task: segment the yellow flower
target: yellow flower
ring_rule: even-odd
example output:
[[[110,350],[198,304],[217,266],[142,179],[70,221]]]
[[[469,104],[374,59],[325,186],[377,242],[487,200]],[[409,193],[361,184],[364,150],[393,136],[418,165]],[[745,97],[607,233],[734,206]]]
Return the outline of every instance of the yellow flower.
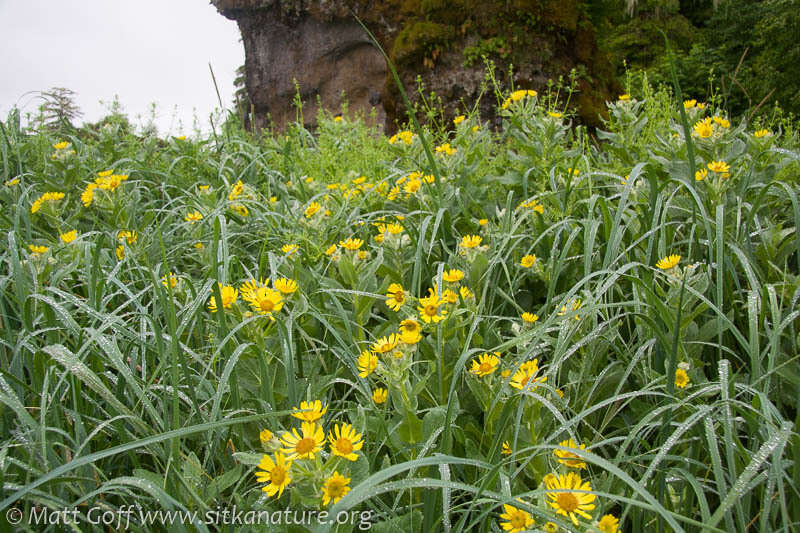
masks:
[[[464,121],[466,117],[463,115],[458,115],[460,116],[456,116],[453,120],[454,125],[457,125]]]
[[[631,98],[632,97],[628,94],[623,94],[618,97],[618,101],[629,101]]]
[[[707,164],[708,169],[712,171],[712,172],[725,174],[730,171],[730,166],[724,161],[713,161]]]
[[[462,248],[469,249],[478,247],[482,241],[482,237],[475,235],[467,235],[462,238],[460,245]]]
[[[74,241],[77,237],[77,232],[76,230],[73,230],[60,234],[60,240],[66,244],[68,244]]]
[[[94,191],[98,186],[94,183],[89,183],[84,190],[81,195],[81,201],[85,207],[89,207],[93,201],[94,197]]]
[[[53,202],[58,201],[64,198],[65,194],[61,192],[46,192],[33,202],[33,203],[29,211],[33,214],[40,210],[41,207],[44,202]]]
[[[557,449],[555,449],[554,454],[560,463],[572,468],[581,468],[586,469],[586,463],[577,455],[569,451]],[[578,445],[571,438],[561,442],[558,445],[567,448],[571,448],[585,450],[585,444]]]
[[[596,495],[585,492],[574,492],[578,491],[592,491],[590,481],[583,482],[579,474],[570,471],[566,476],[553,476],[547,484],[547,490],[558,492],[547,492],[547,497],[551,500],[547,503],[555,509],[557,514],[569,517],[575,526],[579,525],[576,514],[590,521],[592,516],[586,512],[596,508],[592,502],[596,499]]]
[[[506,522],[501,522],[500,525],[503,530],[513,533],[523,532],[531,528],[534,524],[534,520],[529,513],[511,505],[505,504],[503,506],[505,512],[499,516]]]
[[[297,282],[291,279],[283,278],[274,281],[273,284],[274,288],[281,292],[283,294],[291,294],[297,291],[298,286]]]
[[[274,204],[277,203],[278,199],[276,196],[271,196],[269,199],[270,204]]]
[[[113,174],[113,169],[108,169],[110,170],[101,171],[97,172],[97,175],[102,178],[103,177],[108,177]]]
[[[678,368],[675,373],[674,384],[678,387],[683,389],[690,383],[690,379],[686,371],[682,368]]]
[[[321,204],[315,201],[310,203],[304,212],[305,217],[309,219],[321,209]]]
[[[390,223],[386,225],[386,230],[389,234],[394,235],[400,234],[403,230],[403,226],[399,224],[395,223]]]
[[[421,341],[422,337],[419,329],[413,330],[408,330],[400,329],[400,342],[410,345],[416,344]]]
[[[200,212],[195,210],[195,211],[187,213],[185,217],[185,221],[189,222],[191,224],[198,221],[202,220],[203,216]]]
[[[730,123],[728,120],[718,116],[714,116],[713,119],[714,123],[718,125],[722,128],[726,129],[730,127]]]
[[[372,398],[375,403],[380,405],[386,402],[388,397],[388,393],[387,389],[383,388],[378,388],[373,391]]]
[[[247,217],[249,215],[249,211],[247,207],[241,204],[231,204],[231,209],[241,216],[243,217]]]
[[[295,254],[299,249],[299,247],[295,244],[286,244],[282,246],[281,251],[288,256],[291,256]]]
[[[332,432],[329,432],[328,439],[330,450],[334,455],[342,457],[350,461],[355,461],[359,458],[355,452],[361,450],[363,443],[362,437],[354,430],[350,424],[337,424]]]
[[[285,432],[281,438],[281,442],[284,447],[281,451],[288,454],[288,459],[292,460],[299,459],[314,459],[316,454],[320,452],[325,441],[325,436],[322,427],[313,422],[308,422],[304,421],[301,426],[302,436],[295,427],[290,431]]]
[[[68,147],[70,143],[66,141],[62,141],[53,145],[53,148],[57,150],[62,150]]]
[[[527,323],[531,324],[536,322],[539,318],[537,314],[535,314],[528,312],[526,312],[522,314],[522,319]]]
[[[401,333],[418,333],[422,330],[419,324],[415,319],[408,318],[401,321],[400,325],[400,329]]]
[[[365,349],[357,359],[357,367],[359,371],[359,377],[366,378],[378,367],[378,359],[377,355]]]
[[[273,434],[270,430],[266,429],[265,429],[261,431],[259,435],[259,439],[262,444],[265,444],[273,439],[274,435]]]
[[[273,314],[281,310],[283,305],[283,299],[279,291],[265,287],[261,287],[251,291],[247,294],[243,294],[242,299],[249,303],[252,309],[261,315],[265,315],[274,320]]]
[[[678,264],[681,259],[681,255],[672,254],[661,259],[656,263],[656,267],[662,270],[668,270],[674,267]]]
[[[31,245],[33,244],[29,245],[29,249],[32,253],[36,255],[40,255],[46,253],[49,249],[50,248],[42,245]]]
[[[333,255],[336,251],[337,249],[337,245],[335,244],[331,244],[331,246],[325,251],[325,255],[329,256]]]
[[[558,119],[558,118],[562,118],[563,114],[559,112],[555,112],[549,111],[547,112],[550,117]]]
[[[251,278],[251,279],[247,281],[242,284],[239,290],[242,299],[246,301],[249,298],[251,298],[253,292],[257,291],[261,287],[263,287],[269,284],[269,278],[265,282],[262,277],[258,283],[256,280]]]
[[[350,478],[346,478],[339,474],[336,470],[333,475],[327,479],[322,488],[323,501],[323,505],[327,506],[331,501],[335,504],[350,491],[350,487],[348,485],[350,482]]]
[[[481,219],[480,218],[478,222],[480,226],[484,226],[488,224],[488,219],[484,218]]]
[[[488,376],[497,370],[500,362],[499,358],[495,355],[491,355],[486,352],[477,359],[472,359],[472,367],[468,372],[480,377]]]
[[[387,337],[382,337],[373,343],[371,347],[373,351],[379,354],[384,354],[394,349],[400,341],[400,336],[396,334],[392,334]]]
[[[401,284],[391,283],[386,294],[387,299],[386,303],[388,307],[394,311],[399,311],[405,302],[406,299],[405,292]]]
[[[509,455],[513,454],[513,451],[508,441],[504,441],[502,444],[502,448],[501,453],[503,455]]]
[[[201,242],[196,242],[193,246],[195,247],[193,248],[199,249],[197,250],[203,249],[203,243]]]
[[[290,473],[291,461],[287,461],[285,456],[281,452],[276,452],[274,462],[270,456],[265,454],[262,458],[255,473],[257,482],[267,484],[261,489],[270,496],[277,494],[279,499],[286,487],[290,483],[291,479]]]
[[[619,519],[611,514],[605,514],[596,525],[597,528],[604,533],[619,533]]]
[[[447,312],[445,309],[440,310],[439,308],[443,302],[436,292],[431,288],[427,297],[420,298],[419,301],[420,306],[417,309],[420,314],[421,319],[427,323],[437,323],[444,319]]]
[[[333,118],[334,122],[341,122],[343,119],[344,118],[340,115],[338,115]]]
[[[177,285],[178,279],[174,273],[170,271],[169,273],[163,276],[161,280],[164,287],[173,288]]]
[[[241,195],[243,191],[243,184],[241,180],[238,180],[236,184],[232,188],[228,196],[228,201],[233,201]]]
[[[464,274],[462,270],[456,269],[452,269],[443,273],[442,279],[446,282],[453,283],[457,283],[464,279]]]
[[[221,295],[223,308],[230,308],[236,300],[238,296],[238,292],[233,286],[222,286],[219,282],[218,285]],[[208,309],[214,314],[217,310],[217,304],[214,296],[211,296],[208,306]]]
[[[450,289],[446,289],[443,293],[443,298],[447,303],[454,304],[458,302],[458,294]]]
[[[704,169],[699,169],[701,170],[696,171],[695,176],[696,181],[701,181],[708,177],[708,170]]]
[[[522,267],[527,268],[532,267],[536,260],[537,259],[535,255],[528,254],[524,256],[523,256],[520,263]]]
[[[693,127],[693,131],[696,136],[702,138],[710,138],[713,134],[713,130],[711,118],[706,118],[697,122]]]
[[[402,189],[408,194],[416,194],[421,187],[421,180],[409,180]]]
[[[348,250],[354,251],[358,249],[363,245],[364,241],[358,238],[349,238],[344,241],[339,241],[339,246],[340,246]]]
[[[121,261],[124,257],[125,253],[124,246],[120,245],[116,247],[115,251],[117,258]],[[213,296],[210,303],[209,304],[209,310],[214,300]]]
[[[461,286],[459,289],[459,292],[463,300],[466,300],[475,296],[472,293],[469,288],[465,286]]]
[[[547,377],[536,377],[539,371],[538,364],[538,358],[531,361],[524,362],[514,374],[511,381],[511,386],[517,389],[522,390],[527,388],[531,390],[535,388],[538,384],[546,381]]]
[[[696,107],[697,102],[695,98],[690,100],[685,100],[683,103],[684,108],[687,110],[691,109]]]
[[[139,235],[134,231],[130,230],[122,230],[118,232],[117,237],[118,240],[126,240],[129,245],[135,243]]]
[[[4,185],[8,187],[12,187],[18,185],[21,181],[19,177],[10,180],[4,181]]]
[[[450,156],[454,155],[457,151],[457,149],[452,147],[448,142],[444,144],[436,147],[435,150],[438,153],[443,153],[449,156]]]
[[[367,252],[363,250],[359,250],[357,253],[357,256],[359,260],[366,260],[368,257],[368,252]]]
[[[553,522],[548,521],[543,527],[543,530],[547,533],[558,533],[558,529],[559,529],[558,525]]]
[[[314,422],[318,420],[327,412],[328,406],[326,405],[323,406],[320,400],[316,400],[312,402],[302,401],[301,402],[299,407],[293,407],[292,417],[309,422]]]
[[[770,131],[766,129],[761,129],[754,132],[754,137],[759,138],[772,135]]]

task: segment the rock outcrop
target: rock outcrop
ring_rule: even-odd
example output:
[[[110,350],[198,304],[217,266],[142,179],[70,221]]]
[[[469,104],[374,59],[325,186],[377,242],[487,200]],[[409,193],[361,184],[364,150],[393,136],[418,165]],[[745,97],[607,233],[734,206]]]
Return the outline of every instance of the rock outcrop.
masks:
[[[497,103],[486,81],[485,55],[495,63],[495,81],[503,87],[530,88],[542,91],[548,79],[567,78],[575,68],[579,92],[572,98],[584,123],[595,124],[605,102],[619,91],[608,60],[598,50],[592,27],[576,0],[213,0],[219,12],[238,23],[245,47],[246,87],[258,128],[273,124],[279,129],[299,117],[293,102],[298,91],[303,101],[303,121],[308,125],[314,124],[318,104],[335,113],[345,98],[351,111],[362,111],[391,132],[396,122],[405,121],[405,108],[382,54],[375,48],[355,17],[365,22],[394,63],[412,102],[421,102],[417,89],[420,81],[426,95],[435,94],[434,104],[442,107],[445,117],[452,117],[478,103],[482,119],[493,120]],[[508,75],[513,64],[513,81]]]

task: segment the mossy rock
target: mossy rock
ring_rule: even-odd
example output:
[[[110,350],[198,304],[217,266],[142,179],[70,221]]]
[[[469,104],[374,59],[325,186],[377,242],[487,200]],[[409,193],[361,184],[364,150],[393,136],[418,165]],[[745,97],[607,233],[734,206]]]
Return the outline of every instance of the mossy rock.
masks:
[[[399,63],[405,62],[420,57],[429,47],[444,44],[455,36],[455,30],[451,26],[428,21],[419,21],[403,28],[394,41],[391,53],[393,59]]]

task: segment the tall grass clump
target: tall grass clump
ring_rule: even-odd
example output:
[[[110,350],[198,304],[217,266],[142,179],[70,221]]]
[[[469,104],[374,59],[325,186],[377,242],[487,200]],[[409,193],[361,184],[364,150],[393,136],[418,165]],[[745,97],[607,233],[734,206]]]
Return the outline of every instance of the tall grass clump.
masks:
[[[30,131],[12,114],[1,125],[0,371],[2,515],[20,511],[22,530],[43,530],[28,518],[69,508],[80,529],[105,529],[94,509],[129,517],[127,529],[225,530],[240,526],[221,519],[227,509],[262,514],[259,530],[292,531],[701,531],[795,531],[799,525],[800,443],[796,428],[799,392],[800,151],[795,130],[731,120],[723,109],[646,86],[609,104],[605,130],[590,134],[552,100],[525,89],[499,95],[501,127],[492,131],[475,115],[459,116],[445,134],[417,126],[388,138],[356,117],[320,115],[314,133],[294,124],[280,134],[254,137],[233,123],[209,138],[141,136],[118,124],[96,129]],[[288,524],[273,521],[283,510],[322,511],[351,519]],[[139,509],[181,511],[186,521],[161,527],[125,511],[135,504]]]

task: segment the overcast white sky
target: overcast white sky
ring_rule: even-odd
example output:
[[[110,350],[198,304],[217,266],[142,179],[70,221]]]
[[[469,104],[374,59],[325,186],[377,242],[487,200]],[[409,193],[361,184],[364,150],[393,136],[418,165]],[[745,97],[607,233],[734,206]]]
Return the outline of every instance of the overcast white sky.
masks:
[[[16,104],[25,113],[35,113],[41,100],[28,92],[47,90],[53,87],[65,87],[77,92],[77,102],[84,114],[83,121],[96,121],[104,115],[105,108],[99,101],[111,102],[116,94],[130,119],[136,124],[146,122],[153,102],[158,103],[156,124],[160,135],[191,133],[195,111],[205,131],[209,114],[219,106],[207,63],[212,63],[224,106],[230,107],[233,97],[233,83],[236,68],[244,63],[244,53],[236,23],[221,16],[207,0],[0,0],[0,120],[5,120],[10,109]]]

